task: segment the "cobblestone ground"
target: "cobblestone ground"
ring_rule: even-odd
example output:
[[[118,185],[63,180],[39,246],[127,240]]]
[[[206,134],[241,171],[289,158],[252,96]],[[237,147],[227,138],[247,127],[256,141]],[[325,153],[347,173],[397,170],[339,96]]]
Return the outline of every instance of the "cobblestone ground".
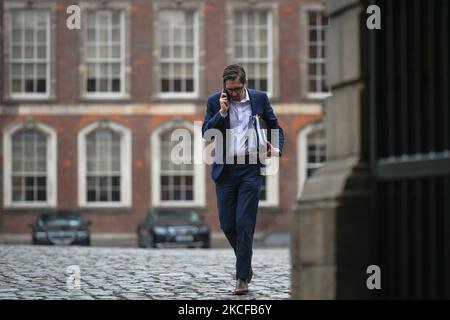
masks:
[[[234,275],[235,258],[231,249],[168,249],[164,250],[128,248],[72,247],[30,246],[0,245],[0,299],[167,299],[225,299],[229,300],[240,299],[290,299],[290,258],[288,249],[254,249],[253,264],[254,276],[249,286],[250,292],[244,296],[235,296],[231,294],[235,284]],[[69,274],[66,267],[77,265],[80,270],[79,288],[68,289],[67,281]],[[77,284],[69,281],[69,284]]]

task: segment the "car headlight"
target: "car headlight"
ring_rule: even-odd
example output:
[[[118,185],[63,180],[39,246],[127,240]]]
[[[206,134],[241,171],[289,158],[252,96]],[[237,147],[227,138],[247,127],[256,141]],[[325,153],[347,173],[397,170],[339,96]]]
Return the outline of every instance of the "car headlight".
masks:
[[[36,238],[42,239],[46,239],[47,237],[47,236],[46,232],[37,232],[36,234]]]
[[[77,235],[78,238],[86,238],[88,235],[89,234],[85,231],[77,231],[76,235]]]
[[[198,231],[204,233],[204,232],[208,232],[209,230],[208,226],[204,225],[198,227]]]
[[[154,227],[153,232],[156,234],[165,234],[167,233],[167,229],[163,227]]]

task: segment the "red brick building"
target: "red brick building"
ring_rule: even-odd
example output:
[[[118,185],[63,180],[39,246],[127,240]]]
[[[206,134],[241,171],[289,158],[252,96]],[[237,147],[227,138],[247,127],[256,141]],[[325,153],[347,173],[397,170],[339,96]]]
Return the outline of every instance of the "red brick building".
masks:
[[[221,75],[224,67],[231,63],[242,63],[246,69],[250,87],[267,92],[287,138],[278,175],[267,177],[262,191],[256,232],[288,228],[291,209],[307,176],[325,160],[325,142],[320,121],[323,101],[329,94],[325,84],[324,43],[326,20],[319,1],[284,0],[280,1],[230,1],[218,0],[164,1],[126,0],[108,1],[36,1],[1,1],[0,102],[1,155],[0,230],[3,241],[12,242],[29,238],[28,223],[34,221],[37,213],[48,209],[61,208],[77,208],[92,224],[93,237],[133,238],[138,223],[150,207],[177,206],[195,208],[206,217],[214,232],[220,234],[216,206],[214,185],[210,178],[210,167],[206,165],[174,166],[166,161],[171,131],[181,127],[193,130],[195,121],[202,121],[208,96],[222,88]],[[203,140],[194,138],[194,152],[201,152]],[[77,30],[76,19],[79,11],[81,25]]]

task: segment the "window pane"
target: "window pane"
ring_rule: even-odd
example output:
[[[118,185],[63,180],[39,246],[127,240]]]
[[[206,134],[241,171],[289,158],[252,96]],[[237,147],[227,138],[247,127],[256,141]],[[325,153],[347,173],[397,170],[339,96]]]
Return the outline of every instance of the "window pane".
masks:
[[[123,26],[121,16],[121,12],[116,10],[103,10],[99,11],[91,11],[88,17],[91,21],[87,29],[86,58],[89,59],[97,59],[97,63],[92,65],[87,72],[86,83],[86,92],[121,92],[122,88],[121,77],[120,73],[123,61],[121,61],[115,64],[111,64],[111,59],[122,59],[122,49],[121,36]]]
[[[34,92],[34,81],[29,79],[26,79],[25,82],[25,92],[29,92],[30,93]]]
[[[316,80],[310,80],[309,83],[309,88],[311,92],[316,92],[317,90],[317,84]]]
[[[119,42],[121,40],[120,35],[120,30],[119,28],[115,28],[113,29],[112,30],[112,41],[116,41]]]
[[[98,47],[98,58],[104,58],[102,59],[109,58],[109,47],[105,45],[101,45],[99,46]]]
[[[36,75],[34,67],[36,62],[35,59],[46,59],[48,55],[47,45],[48,37],[47,12],[33,11],[16,11],[12,15],[11,65],[18,65],[15,60],[25,58],[29,60],[27,69],[19,70],[19,67],[14,67],[11,76],[11,92],[16,93],[22,92],[23,93],[45,93],[47,90],[46,86],[47,76],[46,72]]]
[[[37,201],[45,201],[47,200],[46,195],[46,190],[38,190],[37,193]]]
[[[267,23],[267,19],[268,13],[264,11],[260,11],[259,14],[259,24],[263,26],[265,26]]]
[[[90,92],[95,92],[96,90],[96,83],[95,79],[87,79],[87,91]]]
[[[89,59],[95,58],[96,56],[96,46],[94,45],[87,45],[86,48],[86,57]]]
[[[120,83],[120,79],[112,79],[112,91],[115,92],[120,92],[121,90]]]
[[[317,16],[316,12],[309,12],[309,25],[313,26],[317,24],[317,23],[316,14]]]
[[[99,88],[98,86],[98,91],[103,92],[109,91],[108,90],[108,80],[106,79],[100,79],[98,80]]]
[[[325,61],[325,29],[323,23],[328,23],[327,19],[322,11],[312,11],[308,13],[309,25],[309,31],[307,31],[309,40],[308,51],[308,57],[310,61],[308,65],[308,76],[309,74],[308,87],[310,92],[324,93],[328,93],[325,83],[326,75],[325,64],[321,61]]]
[[[255,23],[255,15],[253,11],[251,12],[247,12],[247,22],[249,26],[253,26]]]
[[[23,12],[13,12],[12,15],[12,24],[14,28],[19,28],[23,26],[24,20],[23,16]]]
[[[21,46],[13,45],[12,48],[12,57],[17,58],[22,58],[22,48]]]
[[[22,40],[22,29],[13,29],[12,32],[12,42],[15,43],[20,43]]]
[[[121,177],[116,174],[120,173],[120,136],[115,132],[109,129],[97,129],[86,136],[87,157],[87,165],[88,171],[97,174],[101,172],[103,176],[87,177],[87,184],[88,194],[87,192],[88,201],[120,201],[120,189]]]
[[[37,40],[42,43],[45,43],[47,39],[47,30],[45,29],[41,29],[37,30]]]
[[[189,186],[193,186],[193,176],[186,176],[185,179],[186,185]]]
[[[115,27],[120,27],[121,21],[121,12],[116,10],[117,11],[112,12],[111,17],[111,25]]]
[[[242,25],[243,23],[243,13],[240,11],[236,11],[234,14],[234,23],[237,25]]]
[[[32,46],[26,46],[25,49],[25,58],[34,58],[34,47]]]
[[[160,35],[161,41],[159,45],[160,54],[160,58],[165,60],[160,63],[161,72],[160,81],[160,88],[161,92],[193,92],[193,82],[191,79],[194,75],[192,68],[188,69],[187,63],[180,64],[180,59],[189,59],[193,61],[196,56],[194,38],[194,30],[193,25],[194,13],[191,11],[177,10],[164,10],[160,12]]]
[[[192,28],[186,28],[185,31],[186,42],[191,43],[195,42],[194,41],[194,29]]]
[[[45,175],[47,170],[46,145],[47,138],[42,132],[32,129],[25,129],[15,133],[12,137],[12,148],[13,152],[12,159],[13,164],[12,195],[13,201],[45,201],[46,197],[47,179]]]
[[[239,45],[236,45],[235,48],[235,54],[236,58],[243,58],[243,47]]]
[[[120,176],[116,176],[112,177],[112,186],[115,187],[120,187]]]
[[[47,66],[46,64],[36,64],[36,76],[39,78],[46,78]]]
[[[87,201],[89,202],[96,201],[96,192],[94,190],[90,190],[88,191],[87,192]]]
[[[194,90],[194,80],[192,79],[187,79],[186,82],[186,91],[189,92],[193,92]]]
[[[46,184],[46,178],[44,177],[37,177],[36,180],[36,184],[39,189],[45,188]]]
[[[255,48],[254,46],[249,46],[247,50],[247,58],[254,58],[256,57],[256,53]]]
[[[121,47],[119,46],[112,46],[112,58],[120,58],[121,54]]]
[[[310,48],[309,52],[310,58],[315,58],[319,57],[317,55],[317,47],[315,45],[311,45]]]
[[[25,29],[25,42],[31,43],[34,42],[34,29]]]
[[[22,65],[20,64],[12,64],[11,67],[11,74],[13,78],[21,77],[22,73]]]
[[[313,63],[310,63],[308,66],[308,71],[309,75],[316,75],[316,69],[317,65]]]
[[[40,59],[45,59],[47,57],[47,53],[46,46],[38,46],[37,51],[37,57]]]
[[[15,79],[13,80],[12,81],[12,92],[22,92],[22,81],[20,80]]]
[[[92,28],[87,28],[87,41],[90,42],[95,42],[96,38],[96,29]]]
[[[107,42],[108,40],[108,29],[106,28],[98,28],[97,35],[98,33],[98,41],[101,42]]]
[[[113,190],[111,195],[112,195],[111,201],[120,201],[120,191],[118,190]]]
[[[181,58],[182,56],[182,47],[180,46],[174,46],[174,57],[177,58]]]
[[[186,58],[193,58],[194,56],[194,47],[192,46],[186,46]]]
[[[268,39],[268,25],[268,11],[264,10],[248,11],[240,11],[239,15],[242,15],[242,23],[237,24],[238,14],[233,15],[236,21],[233,21],[233,33],[239,41],[242,38],[242,42],[236,41],[233,52],[235,61],[232,62],[242,64],[246,70],[247,74],[249,87],[261,90],[268,91],[267,80],[270,76],[267,68],[269,61],[269,50],[271,50],[271,39]],[[258,58],[265,63],[259,64],[243,60],[245,59],[250,60]],[[241,31],[244,36],[241,38]]]
[[[102,64],[98,64],[98,70],[97,68],[98,73],[98,77],[102,78],[106,78],[108,74],[108,64],[104,64],[106,63]]]
[[[181,92],[182,90],[181,84],[182,84],[181,80],[177,79],[176,79],[173,81],[174,85],[174,91],[177,92]]]
[[[317,31],[313,29],[311,31],[310,29],[309,36],[309,41],[317,41]]]
[[[260,84],[259,89],[263,91],[268,91],[268,83],[266,79],[260,79]]]

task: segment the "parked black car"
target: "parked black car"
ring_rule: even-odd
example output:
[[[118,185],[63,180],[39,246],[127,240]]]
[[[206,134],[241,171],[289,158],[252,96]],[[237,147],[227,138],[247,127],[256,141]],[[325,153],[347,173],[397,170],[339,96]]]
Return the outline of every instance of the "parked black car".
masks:
[[[147,213],[144,219],[138,226],[137,231],[138,247],[151,247],[155,248],[164,247],[185,247],[192,248],[197,247],[206,248],[210,248],[210,230],[204,219],[195,211],[187,209],[150,209]]]
[[[39,214],[35,223],[29,225],[32,229],[32,243],[38,245],[77,245],[90,246],[90,230],[89,232],[90,221],[86,221],[82,220],[80,213],[76,211],[59,210],[54,212],[45,212]]]

